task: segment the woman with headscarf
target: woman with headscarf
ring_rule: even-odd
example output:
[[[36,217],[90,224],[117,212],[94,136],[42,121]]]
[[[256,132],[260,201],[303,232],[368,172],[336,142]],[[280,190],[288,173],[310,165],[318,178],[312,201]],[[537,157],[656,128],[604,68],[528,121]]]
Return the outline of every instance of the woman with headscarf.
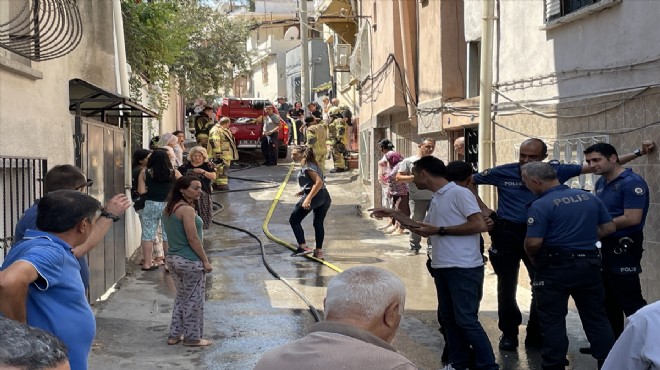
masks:
[[[165,148],[169,151],[171,150],[174,156],[174,159],[172,163],[173,167],[177,168],[183,164],[183,151],[179,142],[179,138],[175,135],[171,133],[166,133],[160,138],[159,147]]]
[[[385,155],[388,165],[388,171],[386,176],[388,183],[388,196],[391,197],[392,203],[392,207],[407,216],[410,216],[409,197],[409,188],[407,183],[396,181],[396,175],[399,169],[399,165],[403,159],[402,155],[392,150]],[[405,233],[405,229],[401,227],[400,223],[398,221],[394,223],[396,228],[390,235],[402,235]]]
[[[387,208],[392,208],[392,200],[388,190],[389,188],[389,180],[387,175],[389,174],[389,164],[387,158],[387,154],[394,151],[394,144],[388,139],[383,139],[378,144],[380,152],[383,156],[378,162],[378,180],[381,186],[381,206]],[[379,227],[378,229],[386,233],[394,232],[397,228],[394,219],[390,218],[386,224]]]

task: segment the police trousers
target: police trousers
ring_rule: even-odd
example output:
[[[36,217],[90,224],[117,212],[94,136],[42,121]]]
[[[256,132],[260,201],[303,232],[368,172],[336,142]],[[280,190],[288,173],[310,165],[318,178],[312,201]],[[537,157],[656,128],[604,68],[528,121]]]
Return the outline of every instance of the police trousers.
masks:
[[[626,248],[621,246],[620,237],[603,238],[602,242],[603,260],[603,267],[602,276],[605,289],[605,308],[616,339],[621,334],[624,328],[624,316],[628,317],[647,304],[642,294],[640,279],[643,238],[643,231],[638,231],[627,236],[633,241]]]
[[[524,249],[524,241],[526,234],[526,225],[515,223],[501,219],[496,221],[495,228],[489,232],[492,242],[489,254],[491,264],[497,276],[498,324],[499,328],[505,337],[518,338],[518,328],[522,322],[522,315],[516,300],[520,262],[524,263],[529,274],[530,282],[533,281],[535,268],[531,263]],[[527,327],[527,335],[534,338],[540,335],[534,294],[533,291],[529,319]]]
[[[573,298],[579,313],[587,338],[591,344],[592,356],[600,361],[605,359],[614,343],[614,336],[604,308],[605,294],[600,272],[601,266],[600,259],[594,250],[593,254],[583,254],[556,256],[548,260],[537,259],[537,267],[533,284],[533,289],[536,300],[539,321],[543,337],[543,342],[541,351],[542,359],[542,369],[547,370],[564,369],[568,364],[566,356],[569,345],[566,330],[566,316],[568,312],[568,302],[569,296]]]

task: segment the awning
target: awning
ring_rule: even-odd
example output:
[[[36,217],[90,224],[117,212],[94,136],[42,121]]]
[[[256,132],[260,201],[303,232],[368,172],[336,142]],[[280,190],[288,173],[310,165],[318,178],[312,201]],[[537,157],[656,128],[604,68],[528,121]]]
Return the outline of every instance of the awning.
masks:
[[[107,91],[90,83],[80,79],[73,79],[69,81],[69,98],[70,102],[69,109],[72,114],[84,117],[95,117],[100,121],[108,123],[107,116],[121,116],[127,118],[155,118],[159,115],[151,110],[142,106],[132,99],[118,94]]]

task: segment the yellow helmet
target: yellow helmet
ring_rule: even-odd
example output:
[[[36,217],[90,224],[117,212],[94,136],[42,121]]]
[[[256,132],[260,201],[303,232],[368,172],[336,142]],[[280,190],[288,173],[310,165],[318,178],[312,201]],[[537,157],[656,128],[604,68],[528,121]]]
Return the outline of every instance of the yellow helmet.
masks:
[[[333,115],[341,115],[341,109],[338,107],[333,107],[328,110],[328,114],[332,116]]]

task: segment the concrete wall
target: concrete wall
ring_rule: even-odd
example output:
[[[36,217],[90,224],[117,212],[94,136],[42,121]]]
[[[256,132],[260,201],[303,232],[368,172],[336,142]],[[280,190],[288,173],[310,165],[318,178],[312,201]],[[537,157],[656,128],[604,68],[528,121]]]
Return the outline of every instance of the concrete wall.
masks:
[[[495,164],[501,164],[516,161],[518,143],[529,137],[541,137],[552,147],[556,144],[563,149],[557,158],[567,160],[567,154],[577,161],[582,148],[599,138],[603,138],[613,144],[621,154],[631,153],[645,139],[657,140],[660,135],[660,91],[656,86],[660,81],[660,45],[646,41],[658,39],[660,32],[655,26],[658,2],[649,0],[618,2],[593,14],[586,12],[568,23],[545,27],[543,20],[543,2],[499,1],[498,5],[493,66],[495,82],[502,94],[494,95],[494,103],[499,103],[495,118]],[[659,208],[660,156],[655,153],[633,161],[628,166],[647,179],[651,192],[651,208],[646,222],[642,280],[644,294],[650,302],[660,299],[659,270],[660,220],[657,216]],[[465,1],[465,33],[467,42],[480,38],[480,2]],[[595,179],[588,178],[571,180],[571,185],[589,187]],[[506,101],[506,97],[533,109],[533,115]]]
[[[313,88],[327,82],[331,81],[327,49],[326,43],[319,39],[314,39],[309,41],[308,48],[308,52],[310,63],[310,86]],[[300,77],[301,73],[301,54],[302,52],[301,45],[286,52],[286,84],[287,90],[284,96],[288,96],[289,102],[293,102],[301,99],[297,96],[292,89],[293,85],[293,80]],[[311,100],[313,93],[310,89],[307,101]]]
[[[0,146],[0,154],[4,155],[48,158],[49,167],[59,164],[73,163],[73,117],[68,111],[69,100],[68,83],[70,79],[77,78],[83,79],[110,91],[116,91],[113,42],[112,5],[111,1],[101,2],[82,1],[77,3],[81,14],[83,25],[83,40],[73,52],[64,57],[44,62],[32,62],[30,73],[43,76],[39,78],[29,77],[17,73],[14,69],[0,66]]]

